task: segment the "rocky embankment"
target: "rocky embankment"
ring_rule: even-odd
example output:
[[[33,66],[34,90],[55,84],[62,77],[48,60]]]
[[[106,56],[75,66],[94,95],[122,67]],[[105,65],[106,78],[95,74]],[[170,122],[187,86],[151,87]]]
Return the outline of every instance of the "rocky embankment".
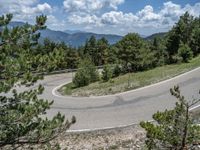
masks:
[[[62,149],[73,150],[111,150],[109,149],[115,150],[113,149],[120,150],[137,150],[144,149],[145,136],[145,132],[143,129],[138,126],[129,126],[129,127],[113,129],[106,130],[100,131],[85,132],[83,133],[79,132],[73,133],[66,133],[59,137],[57,140],[60,145]]]

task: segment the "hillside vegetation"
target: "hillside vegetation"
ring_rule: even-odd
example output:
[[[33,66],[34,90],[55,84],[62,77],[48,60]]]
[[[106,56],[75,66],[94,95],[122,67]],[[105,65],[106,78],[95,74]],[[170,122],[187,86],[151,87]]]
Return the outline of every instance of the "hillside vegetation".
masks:
[[[62,95],[83,96],[89,96],[94,95],[99,96],[118,93],[123,92],[141,87],[162,81],[176,76],[183,73],[191,70],[200,66],[200,56],[198,56],[190,61],[190,63],[186,63],[167,65],[163,66],[153,69],[141,72],[133,73],[128,73],[112,79],[110,81],[106,82],[101,81],[92,83],[87,86],[76,88],[76,86],[72,83],[70,83],[64,86],[59,90]]]
[[[76,64],[81,64],[83,59],[88,59],[94,66],[104,65],[103,73],[98,82],[86,82],[80,86],[74,85],[74,82],[64,87],[60,90],[64,94],[81,95],[85,96],[94,95],[100,95],[111,94],[125,91],[160,81],[171,77],[199,66],[198,56],[200,52],[200,18],[195,18],[186,12],[168,33],[161,37],[157,36],[152,40],[146,41],[137,34],[133,33],[129,33],[114,45],[109,45],[106,39],[97,40],[93,37],[86,41],[85,46],[78,49],[79,60]],[[85,67],[90,70],[90,67],[78,65],[78,70],[74,78],[79,80],[81,83],[90,71],[83,73],[81,69]],[[93,81],[93,80],[88,78],[88,80]],[[80,72],[83,74],[80,76]]]

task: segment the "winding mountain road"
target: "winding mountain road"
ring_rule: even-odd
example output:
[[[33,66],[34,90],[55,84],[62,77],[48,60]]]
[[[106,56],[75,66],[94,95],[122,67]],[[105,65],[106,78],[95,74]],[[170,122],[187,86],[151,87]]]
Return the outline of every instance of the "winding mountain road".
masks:
[[[72,80],[72,73],[67,73],[63,74],[46,76],[43,80],[39,82],[46,88],[42,96],[40,97],[51,100],[54,100],[54,103],[50,110],[46,113],[50,117],[57,113],[58,111],[66,115],[66,117],[70,119],[73,115],[77,117],[77,123],[70,128],[71,131],[79,131],[100,129],[116,127],[120,126],[124,126],[132,124],[136,124],[143,120],[151,120],[152,114],[159,110],[163,110],[171,108],[175,105],[175,98],[170,95],[169,89],[175,85],[179,85],[181,91],[188,100],[192,100],[194,98],[199,98],[198,94],[200,87],[200,68],[198,68],[189,72],[168,80],[152,85],[142,88],[131,91],[113,95],[108,96],[94,97],[77,97],[61,96],[56,90],[59,86]]]

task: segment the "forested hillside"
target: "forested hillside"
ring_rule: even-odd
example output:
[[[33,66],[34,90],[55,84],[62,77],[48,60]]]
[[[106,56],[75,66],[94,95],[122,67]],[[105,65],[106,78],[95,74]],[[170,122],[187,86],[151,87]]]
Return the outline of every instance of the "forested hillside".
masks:
[[[77,48],[73,48],[63,42],[59,43],[52,41],[48,39],[44,39],[44,44],[40,44],[35,48],[35,52],[43,50],[42,51],[43,54],[51,52],[55,54],[58,53],[62,53],[64,56],[64,62],[59,62],[60,64],[59,68],[55,68],[53,69],[72,68],[76,68],[79,61],[80,60],[87,57],[97,66],[99,65],[112,64],[119,64],[123,69],[123,73],[127,72],[128,67],[130,71],[140,71],[163,65],[168,64],[183,62],[188,62],[192,58],[197,56],[200,52],[200,17],[195,18],[186,12],[173,27],[169,32],[165,33],[165,36],[157,37],[157,36],[152,40],[145,40],[135,33],[131,33],[126,35],[120,41],[113,45],[109,44],[108,40],[106,38],[102,38],[98,39],[94,36],[92,36],[86,40],[84,45]]]

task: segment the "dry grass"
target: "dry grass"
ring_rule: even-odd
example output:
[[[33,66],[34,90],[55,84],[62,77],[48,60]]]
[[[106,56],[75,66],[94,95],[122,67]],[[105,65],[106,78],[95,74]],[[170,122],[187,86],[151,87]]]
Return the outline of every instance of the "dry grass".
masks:
[[[98,82],[93,83],[87,86],[78,88],[74,88],[74,85],[71,83],[68,84],[59,89],[59,92],[64,95],[81,96],[89,96],[94,95],[96,96],[105,95],[118,93],[134,89],[162,81],[173,77],[193,69],[199,67],[200,65],[200,56],[199,56],[190,61],[190,63],[183,63],[179,64],[167,65],[160,67],[155,68],[150,70],[141,72],[126,74],[113,79],[107,82],[100,81]]]

